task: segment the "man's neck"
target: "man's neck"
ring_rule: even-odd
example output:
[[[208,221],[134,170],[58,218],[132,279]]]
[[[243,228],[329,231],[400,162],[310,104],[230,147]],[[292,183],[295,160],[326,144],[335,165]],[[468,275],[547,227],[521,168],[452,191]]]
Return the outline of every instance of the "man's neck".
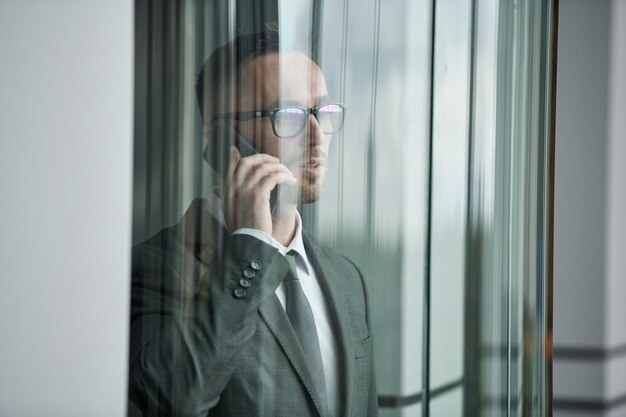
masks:
[[[297,228],[296,211],[297,205],[293,204],[281,203],[277,208],[278,212],[273,221],[273,226],[272,237],[284,246],[287,247],[293,241]]]

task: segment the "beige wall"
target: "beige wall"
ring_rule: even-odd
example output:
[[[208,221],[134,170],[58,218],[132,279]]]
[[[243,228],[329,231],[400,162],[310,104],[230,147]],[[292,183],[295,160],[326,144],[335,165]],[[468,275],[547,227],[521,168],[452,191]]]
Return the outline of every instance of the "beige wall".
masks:
[[[0,5],[0,277],[0,416],[77,416],[122,417],[126,411],[126,379],[129,285],[132,136],[132,88],[133,2],[129,0],[55,0],[1,0]]]

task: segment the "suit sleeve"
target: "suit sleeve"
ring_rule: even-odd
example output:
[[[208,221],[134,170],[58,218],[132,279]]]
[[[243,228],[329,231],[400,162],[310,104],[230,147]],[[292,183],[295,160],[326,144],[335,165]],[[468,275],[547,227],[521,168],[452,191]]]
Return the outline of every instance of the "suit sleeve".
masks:
[[[133,256],[133,281],[131,295],[131,342],[129,360],[129,396],[145,416],[206,416],[209,410],[216,405],[237,364],[237,355],[240,349],[254,334],[257,309],[275,290],[288,268],[288,264],[275,248],[247,235],[231,236],[221,252],[209,266],[202,266],[197,258],[191,268],[182,266],[190,263],[181,262],[181,258],[192,256],[182,245],[169,245],[167,249],[154,245],[142,245],[135,249]],[[242,293],[240,283],[244,270],[254,270],[255,276],[248,281],[252,284]],[[196,286],[193,274],[199,275]]]

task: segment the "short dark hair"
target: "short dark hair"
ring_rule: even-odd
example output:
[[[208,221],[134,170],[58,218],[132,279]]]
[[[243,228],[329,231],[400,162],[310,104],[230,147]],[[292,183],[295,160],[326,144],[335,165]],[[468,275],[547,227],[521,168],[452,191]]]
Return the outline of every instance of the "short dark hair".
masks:
[[[225,108],[228,104],[228,96],[223,89],[231,86],[232,81],[236,79],[240,68],[253,58],[279,52],[279,33],[276,24],[267,24],[263,31],[241,35],[230,42],[214,50],[206,60],[198,75],[195,86],[197,99],[203,120],[207,109],[210,115],[217,108]],[[206,105],[211,106],[208,110]]]

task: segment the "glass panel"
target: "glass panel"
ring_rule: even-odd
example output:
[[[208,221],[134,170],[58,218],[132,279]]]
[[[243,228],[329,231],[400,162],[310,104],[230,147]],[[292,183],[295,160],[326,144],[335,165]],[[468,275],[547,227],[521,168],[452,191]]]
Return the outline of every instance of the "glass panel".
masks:
[[[430,415],[434,417],[438,417],[459,416],[463,415],[463,392],[461,388],[447,392],[442,395],[433,397],[430,402]]]
[[[549,320],[551,243],[550,206],[552,138],[551,127],[551,68],[553,3],[528,0],[515,3],[481,0],[477,2],[476,29],[474,122],[471,141],[469,228],[471,245],[469,249],[468,297],[475,297],[468,311],[478,320],[468,321],[467,350],[466,357],[480,358],[480,362],[466,364],[468,394],[465,401],[471,416],[508,416],[550,415],[549,376],[551,351]]]
[[[380,395],[382,416],[421,416],[423,344],[423,286],[425,267],[429,145],[430,3],[425,0],[364,1],[314,2],[310,1],[154,2],[136,1],[137,43],[135,203],[130,383],[132,412],[204,414],[210,409],[231,415],[292,415],[292,410],[329,410],[331,415],[372,415]],[[304,246],[295,259],[295,273],[291,272],[289,251],[299,238],[295,202],[302,221]],[[296,276],[310,309],[295,307],[291,281],[283,276]],[[341,106],[347,108],[342,129],[328,134],[338,124],[322,112]],[[313,318],[316,336],[307,328],[301,333],[296,315]],[[275,156],[295,175],[297,186],[282,166],[254,152]],[[309,110],[304,124],[294,118],[293,106]],[[321,362],[322,386],[309,367]],[[369,295],[369,315],[366,311],[361,274]],[[201,109],[198,113],[194,102],[196,77]],[[234,141],[241,155],[231,155],[228,140]],[[251,40],[250,33],[265,33]],[[374,362],[378,389],[374,388]]]
[[[292,415],[294,410],[331,416],[372,416],[378,402],[381,416],[525,415],[546,408],[547,301],[549,200],[548,50],[550,5],[531,0],[511,4],[497,0],[453,1],[374,0],[321,2],[309,0],[158,1],[136,0],[134,242],[130,364],[131,413],[207,415],[208,410],[229,415]],[[345,107],[342,121],[323,113]]]
[[[432,165],[430,281],[430,369],[429,388],[431,397],[439,387],[451,384],[461,385],[463,378],[464,328],[464,291],[466,252],[467,189],[470,107],[471,29],[472,1],[455,1],[441,0],[436,2],[433,109],[433,138]],[[433,397],[430,406],[432,416],[462,416],[461,389],[456,389],[455,402],[449,404],[447,399],[438,399],[436,405]]]
[[[384,416],[421,416],[421,408],[416,406],[422,387],[422,288],[425,266],[425,225],[427,211],[429,83],[430,60],[429,55],[429,2],[396,0],[381,7],[380,2],[327,2],[321,14],[324,31],[320,31],[320,63],[326,72],[328,84],[336,86],[348,108],[344,128],[333,146],[337,157],[332,158],[325,191],[317,204],[305,210],[305,222],[317,228],[320,238],[329,245],[350,258],[360,267],[370,288],[377,378],[382,407],[379,413]]]

